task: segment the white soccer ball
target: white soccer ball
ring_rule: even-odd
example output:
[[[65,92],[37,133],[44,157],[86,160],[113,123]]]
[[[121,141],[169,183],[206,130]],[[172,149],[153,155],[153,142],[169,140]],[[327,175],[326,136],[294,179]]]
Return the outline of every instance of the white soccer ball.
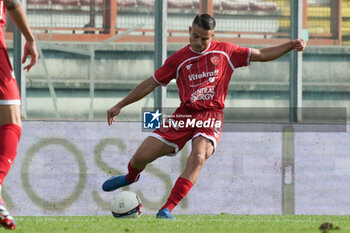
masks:
[[[140,216],[142,212],[142,206],[140,198],[134,193],[130,191],[124,191],[117,193],[117,194],[114,198],[111,203],[111,209],[112,215],[116,218],[136,218]]]

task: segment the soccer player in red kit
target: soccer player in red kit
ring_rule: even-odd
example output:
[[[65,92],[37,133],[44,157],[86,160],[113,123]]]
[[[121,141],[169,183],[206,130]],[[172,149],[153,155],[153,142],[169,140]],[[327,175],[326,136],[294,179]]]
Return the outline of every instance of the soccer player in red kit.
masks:
[[[149,78],[143,81],[122,100],[107,111],[108,124],[111,125],[115,118],[120,112],[122,108],[141,99],[151,92],[159,85],[167,85],[171,80],[175,79],[179,90],[180,106],[173,115],[174,121],[179,121],[185,116],[190,116],[190,121],[210,121],[222,123],[224,104],[230,79],[235,69],[244,66],[248,66],[250,62],[258,61],[264,62],[276,59],[292,50],[303,51],[307,45],[303,39],[293,40],[279,45],[261,49],[247,48],[241,47],[231,43],[213,41],[216,22],[214,18],[206,13],[196,16],[189,30],[190,42],[187,46],[170,56],[161,67]],[[201,124],[190,124],[183,127],[170,127],[157,129],[148,137],[144,141],[132,157],[128,165],[128,174],[111,177],[102,184],[103,191],[112,191],[137,181],[147,164],[164,155],[176,154],[185,144],[188,140],[192,140],[192,148],[185,168],[176,182],[166,203],[159,210],[156,217],[173,219],[171,212],[176,205],[182,200],[196,182],[200,171],[206,161],[213,153],[221,135],[221,127],[215,123],[205,127]]]
[[[24,63],[29,54],[31,58],[30,64],[24,67],[28,72],[38,59],[38,54],[33,34],[32,34],[28,24],[24,10],[19,0],[0,0],[0,194],[4,179],[6,176],[14,160],[17,153],[17,146],[20,139],[22,123],[21,124],[20,105],[20,97],[18,88],[14,74],[8,56],[5,41],[3,27],[5,24],[5,10],[7,10],[9,14],[21,32],[25,36],[26,41],[22,63]],[[17,229],[13,218],[8,212],[0,195],[0,225],[7,229]]]

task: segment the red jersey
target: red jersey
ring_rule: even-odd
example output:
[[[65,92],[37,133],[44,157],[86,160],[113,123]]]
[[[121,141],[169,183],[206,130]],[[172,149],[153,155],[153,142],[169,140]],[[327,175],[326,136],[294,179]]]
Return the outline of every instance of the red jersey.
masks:
[[[0,27],[3,27],[5,24],[5,5],[3,1],[4,0],[0,0]]]
[[[152,77],[158,84],[166,86],[172,79],[175,79],[179,90],[179,94],[181,105],[193,110],[212,109],[223,109],[230,79],[235,69],[244,66],[248,66],[250,61],[251,49],[238,46],[232,43],[211,41],[207,49],[200,53],[193,51],[190,44],[170,56],[165,62],[163,66],[156,71]]]
[[[3,0],[0,0],[0,47],[6,47],[5,45],[5,41],[3,27],[5,24],[5,5]]]
[[[0,105],[20,105],[20,97],[18,88],[14,74],[8,56],[6,48],[3,27],[5,24],[5,10],[4,1],[0,0]]]

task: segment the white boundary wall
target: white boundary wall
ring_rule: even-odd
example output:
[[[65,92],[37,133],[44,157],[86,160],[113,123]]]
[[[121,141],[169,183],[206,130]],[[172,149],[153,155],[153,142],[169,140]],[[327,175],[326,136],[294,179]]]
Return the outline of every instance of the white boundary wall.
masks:
[[[113,198],[114,192],[104,193],[101,189],[102,182],[109,177],[106,171],[125,173],[127,169],[127,164],[132,154],[148,133],[141,132],[141,123],[118,122],[110,128],[105,122],[59,122],[25,121],[17,158],[4,184],[3,195],[13,215],[109,215],[108,202]],[[281,214],[281,171],[282,133],[232,133],[224,132],[216,152],[205,165],[198,181],[182,204],[174,209],[174,214],[218,214],[222,212],[236,214]],[[295,214],[350,214],[350,168],[350,133],[295,133],[295,140]],[[139,193],[144,205],[144,214],[154,214],[162,206],[185,163],[190,147],[190,143],[175,157],[165,157],[156,161],[142,173],[140,181],[130,186],[130,190]]]

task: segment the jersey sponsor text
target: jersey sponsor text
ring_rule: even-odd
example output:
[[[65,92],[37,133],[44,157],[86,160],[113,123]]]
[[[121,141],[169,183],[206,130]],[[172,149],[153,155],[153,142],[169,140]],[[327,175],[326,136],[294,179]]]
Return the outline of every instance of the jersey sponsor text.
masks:
[[[213,70],[215,71],[209,72],[203,72],[199,74],[194,74],[188,75],[189,81],[192,81],[204,78],[212,78],[218,75],[219,74],[219,70],[217,69]]]
[[[192,92],[191,99],[191,103],[194,103],[195,101],[202,100],[213,100],[215,93],[215,86],[210,86],[212,87],[206,87],[199,89],[193,93]]]

